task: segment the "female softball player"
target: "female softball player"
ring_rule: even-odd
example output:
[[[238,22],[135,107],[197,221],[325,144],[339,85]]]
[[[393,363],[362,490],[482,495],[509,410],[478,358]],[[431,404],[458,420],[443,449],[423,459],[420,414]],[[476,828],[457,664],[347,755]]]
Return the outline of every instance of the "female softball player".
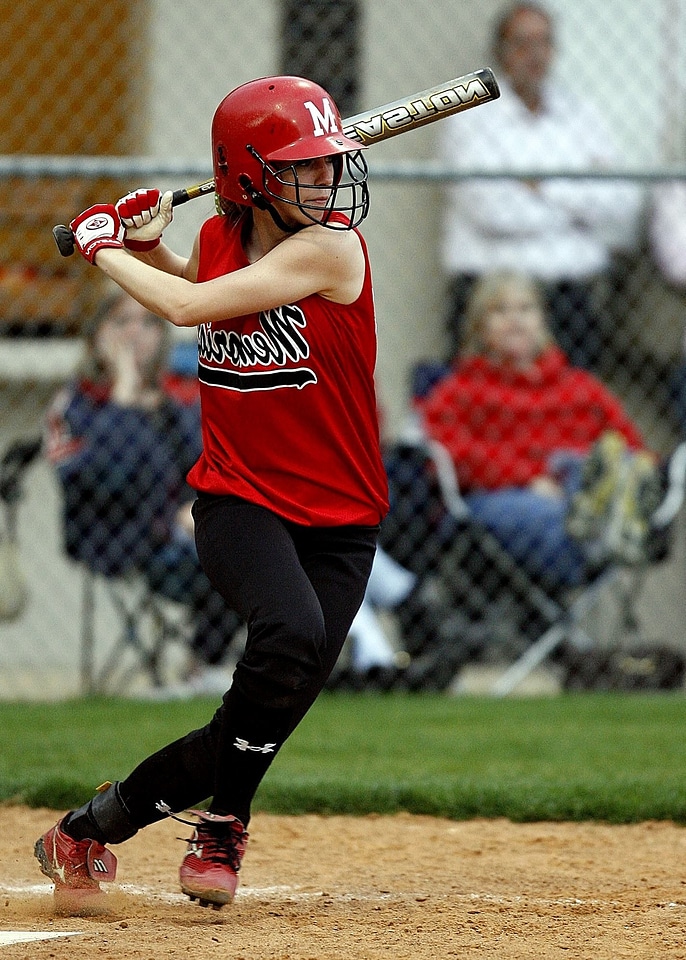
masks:
[[[35,851],[43,872],[53,880],[61,908],[82,908],[100,894],[99,881],[114,879],[117,860],[104,845],[122,842],[148,824],[211,798],[207,812],[194,810],[193,834],[180,869],[181,889],[192,899],[218,908],[233,899],[247,839],[252,800],[275,755],[317,697],[333,667],[364,594],[373,559],[379,524],[387,509],[386,477],[380,453],[374,383],[376,330],[368,252],[357,227],[368,212],[367,168],[358,144],[343,135],[339,110],[324,88],[296,77],[273,77],[248,82],[229,93],[216,110],[212,126],[212,150],[218,213],[203,223],[189,259],[179,257],[159,241],[171,218],[171,195],[142,189],[113,204],[97,204],[71,222],[79,251],[143,305],[176,326],[197,327],[204,450],[187,478],[198,494],[194,509],[198,555],[211,583],[248,624],[247,643],[230,688],[210,722],[145,759],[125,780],[104,786],[89,803],[69,813],[37,841]]]

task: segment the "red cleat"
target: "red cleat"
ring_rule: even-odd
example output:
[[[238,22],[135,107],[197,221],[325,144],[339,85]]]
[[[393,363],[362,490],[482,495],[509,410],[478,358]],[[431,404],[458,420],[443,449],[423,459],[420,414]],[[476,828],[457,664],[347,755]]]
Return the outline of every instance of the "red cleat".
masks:
[[[238,883],[238,875],[248,839],[248,835],[241,821],[232,816],[220,816],[200,811],[190,811],[200,819],[189,842],[180,870],[180,880],[182,892],[202,906],[211,906],[216,910],[233,900]]]
[[[34,848],[34,853],[40,864],[42,873],[55,883],[55,904],[60,911],[78,912],[98,905],[98,899],[102,893],[100,882],[112,882],[116,875],[116,858],[105,846],[91,839],[76,841],[63,832],[60,821],[37,841]]]

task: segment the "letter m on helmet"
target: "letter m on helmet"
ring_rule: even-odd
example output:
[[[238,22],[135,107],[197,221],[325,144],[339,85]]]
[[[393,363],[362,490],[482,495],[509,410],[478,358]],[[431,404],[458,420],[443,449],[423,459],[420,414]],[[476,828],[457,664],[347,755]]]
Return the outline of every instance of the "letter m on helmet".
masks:
[[[323,136],[331,133],[340,132],[336,119],[336,115],[328,98],[323,98],[322,103],[323,110],[322,111],[311,101],[304,102],[304,106],[309,112],[311,116],[313,124],[313,132],[315,136]]]

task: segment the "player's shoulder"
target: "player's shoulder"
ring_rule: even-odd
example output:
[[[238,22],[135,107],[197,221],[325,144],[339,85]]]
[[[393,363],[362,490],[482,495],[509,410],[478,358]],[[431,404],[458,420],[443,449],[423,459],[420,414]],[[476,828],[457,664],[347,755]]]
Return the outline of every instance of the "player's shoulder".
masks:
[[[361,235],[354,229],[334,228],[320,224],[312,224],[292,235],[292,239],[308,245],[320,255],[332,256],[339,258],[347,254],[358,255],[362,245]]]

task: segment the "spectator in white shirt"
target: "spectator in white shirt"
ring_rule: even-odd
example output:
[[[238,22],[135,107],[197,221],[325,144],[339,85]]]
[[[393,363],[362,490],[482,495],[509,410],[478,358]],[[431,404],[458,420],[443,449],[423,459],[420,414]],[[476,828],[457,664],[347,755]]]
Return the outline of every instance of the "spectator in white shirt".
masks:
[[[442,260],[449,279],[449,351],[452,357],[459,346],[461,321],[471,285],[482,273],[503,269],[519,269],[539,279],[547,293],[554,336],[574,364],[598,368],[607,332],[593,298],[594,282],[609,270],[614,251],[631,250],[637,241],[643,190],[629,181],[524,177],[520,178],[452,180],[447,189]],[[457,171],[474,170],[509,173],[536,171],[593,171],[617,167],[619,160],[610,131],[595,105],[579,99],[550,76],[555,50],[553,21],[544,7],[532,2],[516,2],[501,14],[494,29],[493,55],[502,97],[480,109],[445,120],[441,126],[441,157],[446,166]]]
[[[656,185],[653,194],[649,232],[652,255],[664,278],[672,285],[686,292],[686,180],[674,180]]]

